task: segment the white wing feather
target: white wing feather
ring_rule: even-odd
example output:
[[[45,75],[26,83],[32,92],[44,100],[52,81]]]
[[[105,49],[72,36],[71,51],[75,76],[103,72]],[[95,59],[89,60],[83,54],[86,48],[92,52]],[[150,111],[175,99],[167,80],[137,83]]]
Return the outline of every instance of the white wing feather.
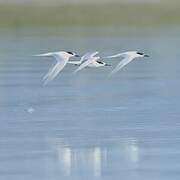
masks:
[[[134,58],[129,56],[128,56],[124,58],[115,68],[110,74],[111,75],[115,74],[117,72],[121,69],[126,65],[131,62]]]
[[[80,58],[81,63],[84,62],[84,61],[92,58],[100,52],[94,51],[96,52],[89,52],[87,53],[83,56],[82,56],[81,60]]]
[[[80,65],[82,63],[86,60],[91,58],[98,54],[100,52],[95,51],[97,52],[91,52],[87,53],[83,56],[81,58],[79,61],[68,61],[68,64]]]
[[[91,57],[91,58],[81,64],[74,72],[75,73],[76,73],[81,70],[88,66],[90,64],[99,59],[101,58],[99,57]]]
[[[45,83],[43,84],[47,84],[47,83],[52,80],[60,73],[67,63],[69,59],[68,58],[66,59],[62,58],[59,54],[55,52],[50,52],[52,53],[48,53],[36,55],[37,56],[43,57],[50,56],[54,57],[56,59],[57,63],[53,67],[49,69],[48,73],[43,77],[43,80],[45,80]]]
[[[50,52],[48,53],[38,54],[32,56],[41,57],[48,57],[53,56],[58,52]]]
[[[115,58],[120,57],[124,55],[124,53],[119,53],[121,54],[116,54],[111,56],[103,57],[106,58]]]
[[[43,79],[45,80],[45,83],[43,84],[46,84],[51,81],[60,73],[67,63],[66,61],[61,61],[63,62],[57,62],[55,66],[45,75]]]
[[[78,65],[82,64],[81,63],[80,59],[79,61],[68,61],[68,64]]]

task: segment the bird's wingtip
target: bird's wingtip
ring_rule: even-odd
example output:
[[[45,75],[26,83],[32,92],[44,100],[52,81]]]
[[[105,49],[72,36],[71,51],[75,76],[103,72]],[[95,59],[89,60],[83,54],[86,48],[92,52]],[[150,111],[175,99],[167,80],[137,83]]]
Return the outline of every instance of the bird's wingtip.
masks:
[[[43,79],[43,86],[46,86],[49,82],[49,80],[47,79]]]
[[[45,57],[52,56],[54,54],[52,53],[45,53],[41,54],[36,54],[32,56],[39,57]]]
[[[111,77],[118,71],[114,71],[113,69],[113,71],[109,73],[108,77]]]
[[[72,73],[75,75],[78,71],[79,70],[76,70]]]
[[[108,74],[108,78],[109,78],[113,76],[113,73],[112,72]]]
[[[35,57],[42,57],[44,55],[42,54],[35,54],[31,56]]]

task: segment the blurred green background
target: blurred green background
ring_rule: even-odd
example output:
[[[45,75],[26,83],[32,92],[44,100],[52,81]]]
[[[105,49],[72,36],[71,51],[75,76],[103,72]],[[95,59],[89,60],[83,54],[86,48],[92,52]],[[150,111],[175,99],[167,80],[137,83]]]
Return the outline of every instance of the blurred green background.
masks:
[[[104,27],[120,27],[124,26],[139,27],[150,27],[168,25],[180,25],[180,1],[176,0],[129,0],[98,0],[97,2],[94,0],[54,0],[50,1],[46,0],[0,0],[0,27],[13,27],[17,28],[26,27],[65,27],[69,26],[78,27],[89,26]]]

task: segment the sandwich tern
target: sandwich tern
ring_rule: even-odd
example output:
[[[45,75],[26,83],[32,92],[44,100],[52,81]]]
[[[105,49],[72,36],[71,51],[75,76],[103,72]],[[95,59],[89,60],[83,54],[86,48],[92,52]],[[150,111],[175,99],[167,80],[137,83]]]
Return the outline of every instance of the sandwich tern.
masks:
[[[124,59],[123,58],[121,62],[120,60],[120,62],[110,74],[111,75],[112,75],[117,72],[121,69],[126,65],[136,58],[143,57],[149,57],[149,55],[147,55],[141,52],[135,51],[129,51],[127,52],[126,52],[110,56],[105,57],[108,58],[112,58],[123,57]]]
[[[84,55],[81,59],[81,61],[80,59],[81,63],[80,66],[73,72],[75,73],[85,68],[86,67],[99,67],[106,66],[110,66],[110,65],[104,62],[99,60],[100,58],[98,55],[96,58],[96,55],[100,52],[95,51],[97,52],[89,52]]]
[[[86,60],[96,55],[97,54],[99,53],[97,52],[89,52],[87,53],[81,57],[82,58],[78,61],[68,61],[68,64],[80,65],[81,64]]]
[[[80,57],[80,56],[73,52],[65,51],[61,51],[57,52],[50,52],[48,53],[35,55],[35,56],[42,57],[51,57],[55,58],[55,59],[57,62],[53,67],[49,69],[48,73],[43,77],[44,82],[45,80],[44,84],[46,84],[50,81],[54,79],[63,69],[69,61],[70,58],[73,57]]]

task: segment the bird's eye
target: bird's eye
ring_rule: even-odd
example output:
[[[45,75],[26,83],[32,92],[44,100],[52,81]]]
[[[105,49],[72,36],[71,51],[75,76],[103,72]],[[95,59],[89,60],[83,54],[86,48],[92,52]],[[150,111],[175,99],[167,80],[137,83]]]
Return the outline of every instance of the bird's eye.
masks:
[[[138,52],[136,53],[139,55],[144,55],[144,53]]]
[[[75,54],[73,53],[68,51],[67,53],[73,55]]]

